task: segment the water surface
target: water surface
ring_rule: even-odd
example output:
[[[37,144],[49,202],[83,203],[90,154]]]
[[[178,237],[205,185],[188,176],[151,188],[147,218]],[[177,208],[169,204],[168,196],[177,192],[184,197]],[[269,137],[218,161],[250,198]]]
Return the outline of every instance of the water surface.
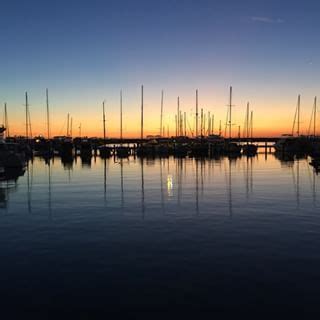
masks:
[[[83,163],[79,157],[71,163],[63,163],[57,157],[49,164],[37,157],[28,166],[26,172],[15,181],[2,181],[0,188],[0,292],[2,305],[27,310],[51,309],[86,310],[98,310],[116,308],[131,310],[168,310],[174,308],[209,310],[235,310],[253,308],[267,311],[277,307],[287,307],[291,309],[310,310],[317,305],[320,295],[320,176],[316,175],[308,160],[281,161],[272,155],[259,155],[253,158],[227,159],[133,159],[125,160],[93,158]]]

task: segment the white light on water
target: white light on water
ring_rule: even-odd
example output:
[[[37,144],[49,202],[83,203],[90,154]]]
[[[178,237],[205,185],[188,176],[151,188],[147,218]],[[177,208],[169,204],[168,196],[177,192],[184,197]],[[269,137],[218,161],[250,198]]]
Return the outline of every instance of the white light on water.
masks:
[[[169,197],[173,196],[173,179],[172,175],[168,175],[167,178],[167,189],[168,195]]]

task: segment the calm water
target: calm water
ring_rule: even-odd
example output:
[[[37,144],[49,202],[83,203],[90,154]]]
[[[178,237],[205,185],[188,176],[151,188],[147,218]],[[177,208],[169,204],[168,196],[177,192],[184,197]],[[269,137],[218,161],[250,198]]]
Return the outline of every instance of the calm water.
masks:
[[[129,310],[167,310],[173,308],[212,310],[234,310],[252,308],[268,311],[280,306],[303,310],[311,310],[319,303],[320,291],[320,177],[316,175],[306,159],[295,161],[281,161],[270,155],[266,158],[262,154],[254,158],[207,160],[183,159],[144,160],[134,159],[120,161],[92,159],[91,164],[82,163],[80,157],[71,164],[63,164],[58,157],[49,165],[36,157],[25,173],[14,182],[1,182],[0,197],[0,305],[21,310],[58,309],[94,310],[125,308]]]

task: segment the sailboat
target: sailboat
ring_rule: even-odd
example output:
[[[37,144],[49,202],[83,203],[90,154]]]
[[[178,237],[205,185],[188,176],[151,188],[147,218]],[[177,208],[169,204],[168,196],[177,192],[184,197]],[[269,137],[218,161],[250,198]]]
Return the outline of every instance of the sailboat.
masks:
[[[227,154],[231,156],[237,156],[241,154],[241,146],[231,140],[232,138],[232,106],[233,108],[232,101],[232,85],[230,88],[228,111],[228,117],[227,126],[229,126],[229,139],[225,139],[224,152]]]
[[[105,101],[103,101],[103,145],[98,147],[100,157],[104,159],[108,158],[112,155],[111,154],[112,149],[106,145],[106,124],[105,107]]]
[[[156,152],[156,148],[158,144],[158,143],[155,139],[149,140],[149,141],[145,143],[143,142],[144,136],[144,95],[143,86],[141,86],[141,131],[140,144],[137,149],[136,152],[137,156],[142,157],[147,156],[151,157],[155,156]]]
[[[242,147],[243,153],[247,155],[247,156],[251,156],[256,154],[258,149],[257,145],[256,145],[252,143],[253,137],[253,111],[251,111],[250,122],[249,124],[249,103],[247,103],[246,122],[246,135],[247,143]],[[250,139],[250,143],[249,141]]]
[[[67,133],[65,137],[61,137],[56,140],[58,141],[60,140],[59,152],[61,157],[68,162],[72,160],[73,160],[73,142],[69,128],[70,122],[70,116],[68,112],[67,117]]]
[[[4,135],[6,129],[3,125],[0,128],[0,167],[5,169],[6,170],[9,168],[20,169],[24,168],[26,165],[26,160],[25,162],[26,155],[23,149],[23,146],[18,143],[5,142]]]
[[[40,135],[34,138],[33,143],[33,147],[35,152],[42,156],[46,159],[50,159],[54,154],[51,141],[50,138],[50,125],[49,104],[49,100],[48,89],[46,89],[46,103],[47,131],[47,138],[43,137],[45,136]]]
[[[300,103],[301,99],[299,94],[298,98],[296,110],[293,123],[292,132],[291,134],[283,134],[279,140],[275,143],[274,147],[277,152],[283,154],[299,155],[303,155],[307,153],[308,149],[308,139],[304,136],[300,135]],[[295,133],[295,129],[297,130]]]
[[[316,132],[317,128],[316,129],[317,119],[317,97],[315,97],[313,107],[312,114],[310,122],[309,131],[309,149],[308,153],[311,157],[319,159],[318,160],[318,161],[320,165],[320,141],[319,137],[316,136]],[[313,121],[313,135],[310,135],[310,132],[312,123]]]
[[[122,123],[123,125],[122,108],[122,89],[120,92],[120,147],[119,145],[116,149],[116,153],[117,157],[122,158],[128,158],[130,154],[130,148],[128,147],[124,147],[123,144],[123,128]]]

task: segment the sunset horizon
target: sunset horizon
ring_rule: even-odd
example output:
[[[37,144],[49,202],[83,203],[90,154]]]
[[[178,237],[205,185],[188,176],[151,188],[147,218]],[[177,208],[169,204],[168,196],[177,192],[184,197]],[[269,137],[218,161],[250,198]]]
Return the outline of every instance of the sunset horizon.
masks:
[[[59,318],[103,319],[114,313],[181,318],[192,315],[200,320],[203,313],[234,318],[244,313],[257,314],[257,319],[272,314],[284,316],[318,314],[320,302],[320,109],[320,0],[11,0],[1,2],[0,35],[0,224],[0,309],[5,319],[19,319],[38,314],[47,319],[59,313]]]

